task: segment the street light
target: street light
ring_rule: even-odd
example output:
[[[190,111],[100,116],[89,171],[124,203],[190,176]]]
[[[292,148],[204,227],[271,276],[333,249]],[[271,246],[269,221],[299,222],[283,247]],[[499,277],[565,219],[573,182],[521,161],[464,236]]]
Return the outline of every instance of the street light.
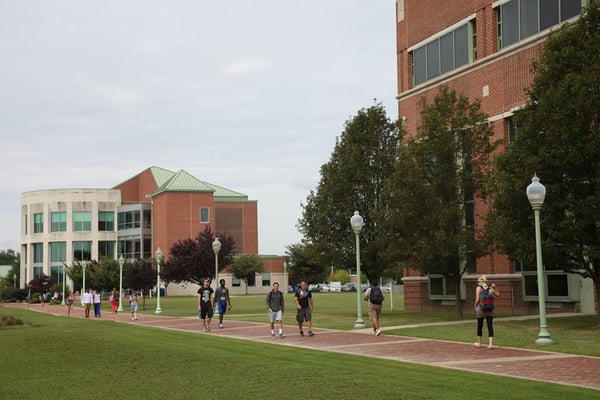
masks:
[[[355,234],[356,240],[356,254],[357,276],[357,319],[353,328],[358,329],[365,328],[365,324],[362,317],[362,298],[361,300],[362,292],[361,282],[360,261],[360,245],[359,236],[364,224],[364,219],[360,216],[359,211],[354,211],[354,215],[351,217],[350,222],[352,228]]]
[[[122,289],[123,283],[122,285],[123,273],[123,268],[125,260],[123,256],[123,254],[121,254],[118,260],[119,266],[119,303],[118,307],[117,312],[121,312],[123,311],[122,302],[122,297],[123,299],[122,293]]]
[[[539,179],[535,173],[532,179],[532,183],[527,186],[526,193],[529,201],[534,211],[535,225],[536,254],[537,266],[538,297],[539,303],[540,329],[537,340],[534,342],[539,345],[548,345],[553,343],[547,328],[545,300],[546,292],[546,282],[543,268],[541,244],[540,213],[545,197],[546,191],[544,186],[539,181]]]
[[[163,255],[162,251],[161,250],[159,246],[156,251],[155,255],[157,262],[157,303],[156,307],[155,314],[161,314],[162,310],[160,306],[160,265]]]
[[[66,305],[65,300],[65,293],[66,279],[65,270],[65,266],[63,263],[62,270],[63,279],[62,292],[62,298],[61,305]]]
[[[215,256],[215,291],[218,286],[218,253],[220,252],[221,248],[221,243],[218,237],[216,235],[215,238],[212,244],[212,246]],[[215,313],[216,314],[218,314],[218,308]]]
[[[80,298],[83,305],[83,294],[86,293],[86,292],[85,284],[86,280],[85,276],[86,268],[85,260],[83,264],[82,263],[83,276],[82,291],[80,295]]]

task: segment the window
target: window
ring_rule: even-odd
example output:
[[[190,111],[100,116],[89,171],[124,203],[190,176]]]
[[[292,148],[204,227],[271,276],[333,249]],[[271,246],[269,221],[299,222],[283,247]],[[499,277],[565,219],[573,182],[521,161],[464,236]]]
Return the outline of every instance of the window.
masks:
[[[73,259],[76,261],[91,261],[91,251],[92,241],[73,241]]]
[[[58,284],[62,285],[63,282],[64,266],[60,265],[61,266],[55,265],[57,266],[51,266],[50,273],[51,271],[50,276],[52,280],[53,284]]]
[[[506,119],[507,127],[507,133],[508,143],[511,143],[515,141],[517,137],[517,126],[513,118],[511,117],[510,117]]]
[[[232,279],[232,287],[240,287],[241,285],[241,281],[240,279],[233,276]]]
[[[137,228],[141,228],[141,214],[139,210],[134,211],[120,212],[118,214],[118,229],[120,230]]]
[[[455,282],[445,278],[443,275],[436,274],[432,274],[428,276],[429,286],[429,298],[433,300],[456,300],[456,286]],[[461,298],[464,298],[462,291],[461,293]]]
[[[200,223],[209,223],[210,221],[210,209],[207,207],[203,207],[201,208],[200,209]]]
[[[98,231],[114,231],[114,213],[112,212],[100,211],[98,213]]]
[[[102,257],[114,259],[115,257],[115,242],[113,241],[99,241],[98,244],[98,257],[100,258]]]
[[[579,297],[580,278],[572,274],[568,274],[562,271],[546,271],[546,296],[548,301],[553,302],[563,302],[578,301]],[[529,271],[522,274],[523,284],[523,298],[527,301],[538,301],[538,279],[537,272]]]
[[[43,274],[43,267],[39,266],[34,266],[33,271],[34,279],[37,278],[41,277]]]
[[[91,212],[85,211],[80,211],[76,212],[73,212],[73,232],[80,232],[84,231],[86,232],[91,231]]]
[[[476,31],[474,19],[468,23],[463,25],[438,38],[434,39],[412,51],[412,61],[413,87],[440,75],[451,71],[469,63],[475,60],[476,55],[475,38]]]
[[[34,216],[34,228],[33,232],[36,233],[43,233],[43,213],[35,213]]]
[[[265,286],[267,287],[271,286],[270,282],[271,278],[270,276],[270,272],[263,272],[262,275],[262,286],[265,287]]]
[[[578,15],[581,13],[581,1],[577,0],[512,0],[501,5],[496,9],[496,13],[498,38],[498,49],[504,48],[512,44],[529,37]]]
[[[51,215],[51,232],[66,232],[67,221],[67,217],[66,212],[52,212]]]
[[[129,237],[121,237],[119,240],[118,250],[118,254],[123,254],[124,257],[130,259],[142,259],[141,250],[141,238],[137,236],[131,236]]]
[[[34,264],[39,264],[43,263],[43,243],[34,243],[33,246],[33,258]]]
[[[66,261],[66,242],[52,242],[48,245],[50,245],[50,263],[57,263],[61,264]]]

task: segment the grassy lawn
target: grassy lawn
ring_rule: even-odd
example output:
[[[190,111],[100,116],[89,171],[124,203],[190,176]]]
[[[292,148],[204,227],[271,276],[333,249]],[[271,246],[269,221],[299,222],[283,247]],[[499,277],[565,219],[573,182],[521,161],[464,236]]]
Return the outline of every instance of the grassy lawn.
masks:
[[[236,340],[214,336],[155,329],[103,320],[58,317],[0,306],[0,316],[12,316],[22,319],[27,326],[0,329],[0,399],[79,398],[91,396],[104,399],[187,399],[191,398],[230,399],[267,398],[290,399],[300,397],[311,399],[331,398],[432,399],[475,399],[500,394],[503,399],[600,399],[600,391],[451,370],[378,359]],[[315,327],[351,329],[356,317],[356,294],[317,294],[315,298]],[[563,341],[574,343],[588,354],[597,348],[597,318],[578,317],[549,319],[549,330],[558,344],[545,349],[556,351]],[[524,348],[537,337],[537,320],[517,322],[496,321],[498,344],[508,346],[507,341],[521,341]],[[474,322],[470,324],[395,330],[395,334],[473,341]],[[266,322],[263,296],[233,297],[233,309],[228,319]],[[398,298],[396,311],[385,310],[382,321],[386,326],[454,319],[454,313],[405,313]],[[196,298],[191,297],[168,297],[160,299],[164,315],[195,315]],[[286,324],[294,323],[291,307],[283,318]],[[152,314],[156,303],[147,300],[145,313]],[[290,294],[286,299],[288,306],[294,304]]]

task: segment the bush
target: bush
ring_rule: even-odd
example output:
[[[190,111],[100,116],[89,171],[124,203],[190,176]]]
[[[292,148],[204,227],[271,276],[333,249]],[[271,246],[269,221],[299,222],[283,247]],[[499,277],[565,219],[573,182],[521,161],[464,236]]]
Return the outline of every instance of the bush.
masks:
[[[4,288],[0,290],[0,302],[10,302],[25,301],[27,298],[27,290],[23,289],[15,288]]]
[[[0,320],[0,327],[9,326],[19,325],[23,325],[23,321],[19,319],[12,316],[3,316]]]

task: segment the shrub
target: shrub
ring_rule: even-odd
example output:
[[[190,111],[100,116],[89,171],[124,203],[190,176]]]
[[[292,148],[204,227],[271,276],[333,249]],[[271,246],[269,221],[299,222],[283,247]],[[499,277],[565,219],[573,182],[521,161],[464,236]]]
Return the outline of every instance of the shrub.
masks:
[[[25,301],[27,297],[27,290],[23,289],[8,287],[10,288],[6,288],[0,289],[0,302],[8,302]]]

